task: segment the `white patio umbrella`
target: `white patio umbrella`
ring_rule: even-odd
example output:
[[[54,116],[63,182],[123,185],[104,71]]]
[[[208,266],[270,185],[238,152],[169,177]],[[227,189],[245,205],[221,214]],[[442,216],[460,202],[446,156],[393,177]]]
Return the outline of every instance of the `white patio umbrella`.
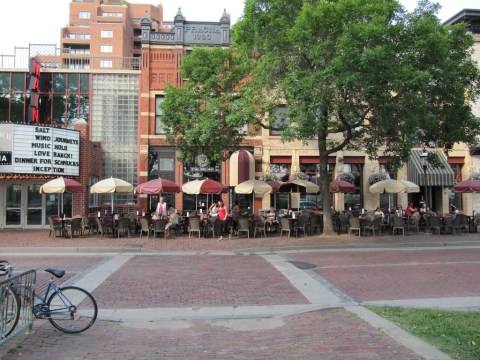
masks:
[[[419,186],[409,181],[405,180],[385,179],[387,180],[382,180],[370,186],[369,190],[373,193],[409,193],[420,192]],[[390,208],[390,199],[390,194],[389,197],[389,210]]]
[[[91,187],[90,192],[93,193],[100,193],[102,194],[107,193],[111,193],[111,197],[112,215],[114,211],[114,193],[132,193],[134,189],[133,185],[123,180],[116,178],[111,177],[100,181],[96,183]]]
[[[238,194],[252,194],[253,198],[252,205],[252,210],[254,214],[254,200],[255,194],[260,195],[266,194],[272,192],[272,187],[268,184],[262,181],[258,180],[247,180],[235,186],[235,192]]]
[[[370,186],[370,192],[375,193],[407,193],[420,192],[419,186],[409,181],[405,180],[385,179],[387,180],[382,180]]]

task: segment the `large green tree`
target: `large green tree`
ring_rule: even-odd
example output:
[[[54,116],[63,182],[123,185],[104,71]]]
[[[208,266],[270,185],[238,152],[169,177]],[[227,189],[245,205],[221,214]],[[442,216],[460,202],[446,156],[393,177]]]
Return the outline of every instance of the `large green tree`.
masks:
[[[321,179],[327,179],[327,160],[329,155],[344,149],[364,149],[371,158],[377,157],[380,149],[398,164],[408,159],[410,149],[419,142],[419,129],[424,129],[425,141],[448,151],[457,142],[474,142],[479,132],[479,120],[472,115],[470,103],[479,93],[479,70],[471,58],[473,38],[467,34],[463,25],[443,26],[436,15],[439,6],[422,0],[413,13],[409,13],[395,0],[246,0],[244,15],[234,28],[234,45],[238,52],[254,63],[246,93],[263,113],[270,109],[263,108],[268,102],[259,103],[259,99],[268,98],[271,104],[285,101],[290,124],[283,129],[283,141],[300,140],[307,142],[314,141],[318,144]],[[324,209],[330,209],[328,181],[323,181],[321,189]],[[324,233],[333,232],[331,216],[325,211]]]
[[[163,111],[162,120],[167,141],[177,146],[181,154],[180,159],[187,163],[193,163],[197,155],[203,155],[213,162],[225,159],[230,151],[235,151],[245,136],[245,127],[251,118],[256,116],[257,112],[249,96],[244,95],[244,88],[245,80],[250,73],[251,62],[241,58],[231,49],[197,47],[182,61],[181,74],[186,81],[182,88],[167,86],[165,98],[161,106]]]

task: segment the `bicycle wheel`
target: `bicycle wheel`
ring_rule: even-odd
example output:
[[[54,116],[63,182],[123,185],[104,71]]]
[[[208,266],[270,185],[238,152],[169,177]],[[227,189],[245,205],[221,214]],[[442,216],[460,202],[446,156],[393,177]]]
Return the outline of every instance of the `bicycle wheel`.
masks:
[[[18,322],[20,315],[20,299],[17,293],[10,287],[2,289],[4,293],[2,294],[0,303],[2,311],[0,326],[0,338],[3,338],[9,335],[15,328]]]
[[[51,324],[57,329],[67,333],[78,333],[86,330],[92,326],[96,319],[98,310],[96,301],[91,294],[84,289],[72,286],[59,288],[58,291],[53,293],[48,300],[47,304],[48,308],[48,313],[47,317]]]

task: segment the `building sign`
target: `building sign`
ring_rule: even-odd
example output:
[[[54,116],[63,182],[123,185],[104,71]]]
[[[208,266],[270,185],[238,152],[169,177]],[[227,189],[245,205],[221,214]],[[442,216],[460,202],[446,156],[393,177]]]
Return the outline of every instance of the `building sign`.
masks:
[[[13,124],[0,124],[0,173],[32,174],[68,176],[79,176],[80,139],[80,135],[78,131],[59,128]]]

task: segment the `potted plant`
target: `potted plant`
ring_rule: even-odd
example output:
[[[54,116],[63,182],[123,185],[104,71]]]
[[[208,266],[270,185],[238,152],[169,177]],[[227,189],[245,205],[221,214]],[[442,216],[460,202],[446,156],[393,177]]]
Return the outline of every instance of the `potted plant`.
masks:
[[[355,176],[351,173],[343,172],[337,173],[336,180],[340,180],[348,182],[354,184],[355,178]]]
[[[271,181],[277,181],[279,180],[277,175],[275,174],[268,173],[261,176],[260,176],[259,180],[266,182]]]
[[[302,172],[294,172],[296,173],[292,173],[289,178],[289,181],[296,180],[308,180],[308,175]]]
[[[389,175],[386,173],[373,173],[375,174],[371,174],[368,179],[368,182],[370,186],[380,181],[384,180],[389,179]]]

